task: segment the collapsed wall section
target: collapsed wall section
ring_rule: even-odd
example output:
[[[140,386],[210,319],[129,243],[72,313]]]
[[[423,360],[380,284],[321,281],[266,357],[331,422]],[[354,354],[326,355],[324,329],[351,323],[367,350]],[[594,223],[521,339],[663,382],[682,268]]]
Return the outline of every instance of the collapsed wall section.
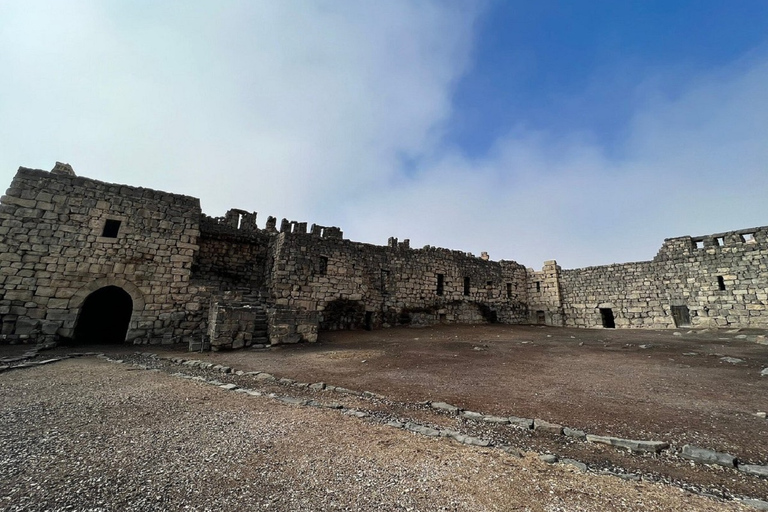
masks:
[[[70,166],[58,163],[52,172],[20,168],[5,196],[0,199],[0,320],[5,338],[71,338],[76,336],[81,310],[93,292],[104,289],[114,290],[114,296],[128,296],[122,301],[131,309],[128,313],[127,339],[139,342],[151,339],[173,342],[193,335],[202,326],[186,316],[197,307],[196,291],[189,286],[190,270],[197,243],[200,208],[198,200],[190,197],[123,185],[110,184],[75,176]]]

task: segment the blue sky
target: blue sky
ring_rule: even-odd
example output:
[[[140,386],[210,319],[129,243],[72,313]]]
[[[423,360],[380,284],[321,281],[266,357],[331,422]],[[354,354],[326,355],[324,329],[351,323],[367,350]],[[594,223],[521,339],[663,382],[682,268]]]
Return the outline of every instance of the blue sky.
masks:
[[[768,28],[768,2],[758,0],[729,2],[705,0],[681,1],[658,0],[630,1],[601,0],[579,2],[544,0],[535,2],[492,2],[478,18],[472,58],[467,72],[459,82],[453,99],[455,108],[447,139],[475,157],[484,154],[498,138],[517,125],[534,130],[544,130],[563,136],[576,131],[587,131],[609,150],[620,150],[626,126],[643,94],[636,87],[649,77],[663,77],[662,92],[673,97],[681,92],[696,75],[733,62],[757,50],[765,50]]]
[[[81,176],[198,196],[206,213],[221,216],[229,207],[258,211],[261,226],[268,216],[341,227],[349,239],[385,245],[388,237],[410,238],[413,247],[442,246],[540,267],[544,260],[555,259],[565,268],[651,259],[666,237],[705,234],[765,225],[768,182],[768,3],[763,0],[717,1],[464,2],[435,0],[347,1],[337,0],[134,2],[111,0],[5,0],[0,7],[0,181],[9,183],[18,166],[50,169],[56,160],[69,162]]]

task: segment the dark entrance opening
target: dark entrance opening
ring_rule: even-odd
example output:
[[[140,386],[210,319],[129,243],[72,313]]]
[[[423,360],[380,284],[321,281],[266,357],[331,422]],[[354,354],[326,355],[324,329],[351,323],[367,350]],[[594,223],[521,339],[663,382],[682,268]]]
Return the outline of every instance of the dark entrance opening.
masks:
[[[600,312],[602,321],[602,326],[605,328],[615,328],[615,321],[613,312],[611,308],[600,308]]]
[[[687,306],[671,306],[671,310],[674,322],[676,327],[690,326],[690,316],[689,311]]]
[[[537,324],[545,324],[546,322],[546,316],[544,311],[538,310],[540,311],[536,311],[536,320]]]
[[[121,343],[125,341],[132,313],[133,305],[130,295],[122,289],[116,286],[106,286],[95,291],[88,296],[82,306],[74,332],[74,341],[79,344],[92,344]]]
[[[365,314],[365,325],[364,323],[365,330],[369,330],[368,331],[372,330],[372,325],[373,313],[369,311],[368,310]]]

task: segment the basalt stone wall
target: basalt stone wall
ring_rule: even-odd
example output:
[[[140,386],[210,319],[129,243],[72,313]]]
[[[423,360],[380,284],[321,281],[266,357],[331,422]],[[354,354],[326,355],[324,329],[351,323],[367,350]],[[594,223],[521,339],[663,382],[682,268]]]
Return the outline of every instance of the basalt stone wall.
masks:
[[[52,172],[20,168],[5,196],[0,199],[0,318],[4,338],[70,338],[74,335],[79,313],[87,297],[93,292],[107,286],[119,287],[130,295],[132,311],[127,338],[131,340],[180,341],[198,331],[202,325],[187,315],[198,308],[197,290],[189,285],[190,270],[197,243],[200,208],[198,199],[189,197],[122,185],[110,184],[75,176],[70,166],[58,163]]]
[[[667,239],[653,261],[612,265],[562,271],[560,275],[560,288],[566,325],[580,327],[598,327],[603,325],[605,310],[610,309],[617,327],[672,328],[676,326],[707,327],[768,327],[768,227],[762,227],[697,237],[690,236]]]
[[[320,330],[367,328],[408,324],[501,322],[518,323],[527,319],[526,269],[515,262],[492,262],[457,251],[433,248],[411,249],[408,243],[391,239],[388,246],[378,246],[300,233],[282,232],[274,244],[274,264],[270,281],[270,291],[277,305],[301,311],[318,311]]]
[[[554,260],[546,261],[541,271],[527,270],[528,312],[528,323],[558,326],[564,325],[563,299],[561,292],[560,281],[561,269]]]
[[[270,242],[275,237],[266,231],[256,229],[254,223],[252,229],[247,229],[243,226],[233,226],[203,215],[200,225],[199,249],[195,255],[192,267],[192,277],[194,281],[203,283],[207,286],[222,290],[247,288],[257,290],[266,286],[270,253]]]

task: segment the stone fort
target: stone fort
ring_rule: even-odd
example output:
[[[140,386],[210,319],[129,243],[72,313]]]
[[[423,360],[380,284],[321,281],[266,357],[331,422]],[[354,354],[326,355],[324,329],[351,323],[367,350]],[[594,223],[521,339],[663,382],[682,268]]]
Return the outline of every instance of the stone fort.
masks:
[[[486,256],[433,247],[411,248],[408,240],[389,239],[387,245],[379,246],[346,240],[338,228],[268,218],[261,229],[254,212],[232,209],[222,219],[203,215],[198,198],[78,177],[68,164],[57,163],[51,172],[20,167],[0,205],[0,338],[4,343],[31,342],[79,343],[110,342],[188,344],[190,349],[222,349],[317,340],[318,331],[446,323],[526,323],[589,328],[768,328],[768,226],[702,236],[666,238],[654,260],[567,270],[548,260],[538,271],[509,260],[492,261]]]

